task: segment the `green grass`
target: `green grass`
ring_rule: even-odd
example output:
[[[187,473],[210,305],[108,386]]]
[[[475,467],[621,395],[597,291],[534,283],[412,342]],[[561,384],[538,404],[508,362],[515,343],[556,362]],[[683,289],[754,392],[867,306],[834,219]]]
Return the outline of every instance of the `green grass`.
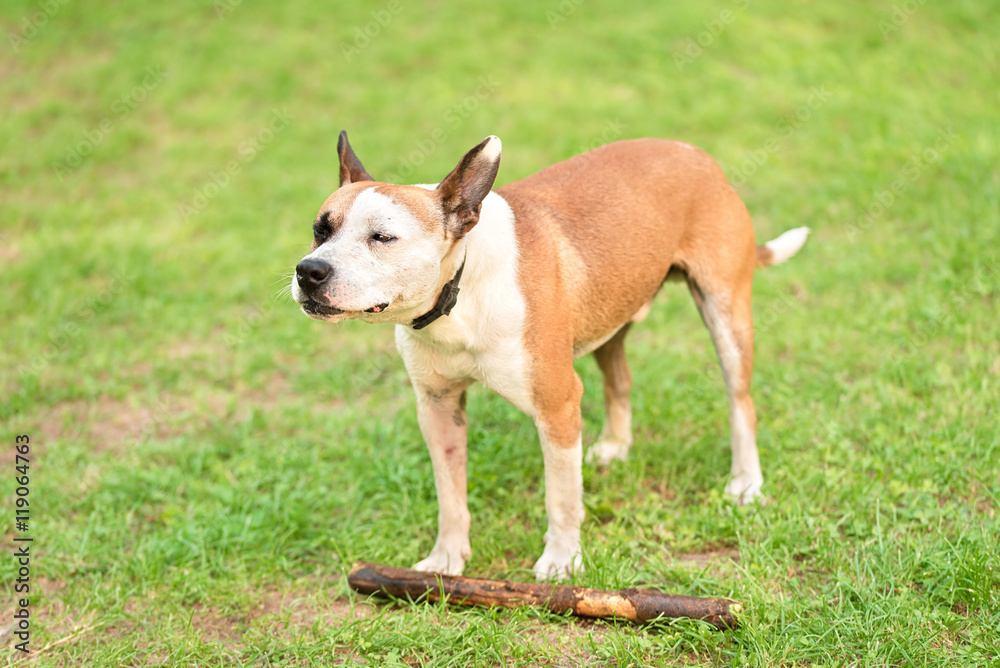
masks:
[[[423,665],[1000,666],[1000,302],[1000,186],[995,2],[922,3],[893,31],[891,2],[545,3],[244,3],[233,6],[188,2],[103,7],[70,1],[47,18],[41,4],[12,0],[1,8],[4,123],[0,131],[0,422],[3,426],[4,545],[13,546],[14,435],[31,434],[32,647],[51,645],[32,666]],[[738,183],[762,241],[799,224],[815,230],[803,252],[787,265],[757,274],[755,393],[768,505],[736,509],[721,497],[729,464],[727,410],[708,336],[686,292],[666,289],[649,319],[630,335],[637,445],[630,461],[606,471],[586,467],[585,585],[614,587],[643,583],[673,592],[738,598],[745,606],[741,628],[723,634],[691,621],[651,629],[576,621],[536,611],[463,610],[440,605],[370,604],[350,595],[343,576],[355,558],[409,566],[433,545],[436,515],[431,469],[416,423],[413,399],[388,328],[314,323],[275,295],[308,245],[313,214],[337,183],[336,134],[343,127],[370,172],[435,182],[484,136],[495,132],[505,141],[500,185],[606,140],[645,136],[675,137],[705,147]],[[544,532],[540,451],[529,419],[481,388],[470,395],[470,507],[474,515],[469,575],[528,579]],[[597,366],[583,359],[585,441],[599,432],[602,400]],[[0,558],[0,629],[12,621],[16,562]],[[343,51],[374,16],[388,23],[348,61]],[[276,111],[290,117],[279,130],[264,131]]]

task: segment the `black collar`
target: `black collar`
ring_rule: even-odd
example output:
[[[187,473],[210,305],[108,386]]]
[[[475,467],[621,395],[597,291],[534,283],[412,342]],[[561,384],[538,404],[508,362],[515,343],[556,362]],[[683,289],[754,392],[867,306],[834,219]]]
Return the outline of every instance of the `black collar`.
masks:
[[[410,325],[413,329],[418,330],[423,328],[429,325],[440,317],[448,315],[457,303],[457,297],[460,290],[458,284],[462,275],[467,257],[466,256],[452,279],[444,285],[440,294],[433,308],[422,316],[414,319]]]

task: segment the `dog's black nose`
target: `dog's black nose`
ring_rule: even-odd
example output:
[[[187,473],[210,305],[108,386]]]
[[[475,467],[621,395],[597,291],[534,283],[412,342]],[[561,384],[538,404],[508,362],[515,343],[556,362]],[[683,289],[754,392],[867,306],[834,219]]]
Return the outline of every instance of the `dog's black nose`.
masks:
[[[299,263],[296,268],[297,279],[300,287],[307,291],[312,290],[316,288],[329,278],[332,272],[332,268],[330,264],[321,259],[315,258],[306,258]]]

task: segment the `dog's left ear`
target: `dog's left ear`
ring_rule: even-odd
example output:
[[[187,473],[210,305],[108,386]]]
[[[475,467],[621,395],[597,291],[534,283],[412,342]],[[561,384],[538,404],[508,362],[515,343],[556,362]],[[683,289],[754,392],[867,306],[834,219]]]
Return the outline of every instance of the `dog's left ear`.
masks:
[[[466,154],[456,168],[435,188],[440,195],[449,231],[456,238],[461,238],[478,223],[482,201],[489,193],[495,181],[499,167],[502,147],[500,139],[495,136],[489,136]]]
[[[340,162],[340,185],[343,186],[350,183],[364,181],[375,181],[367,172],[360,161],[355,154],[348,141],[346,130],[342,130],[339,136],[337,148]]]

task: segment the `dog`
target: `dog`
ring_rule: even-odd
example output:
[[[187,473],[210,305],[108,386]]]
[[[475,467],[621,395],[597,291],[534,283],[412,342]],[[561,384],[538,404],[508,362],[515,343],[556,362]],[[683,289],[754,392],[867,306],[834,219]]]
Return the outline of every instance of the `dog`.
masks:
[[[754,269],[785,261],[804,245],[809,229],[793,229],[758,247],[748,211],[712,157],[687,143],[657,139],[624,140],[602,146],[492,191],[501,159],[501,139],[491,135],[468,152],[438,185],[391,185],[370,177],[342,131],[338,143],[340,186],[322,205],[313,225],[313,250],[298,263],[291,287],[293,297],[309,317],[334,322],[352,318],[371,323],[394,323],[396,343],[415,390],[419,424],[431,455],[439,507],[437,540],[429,555],[414,566],[416,570],[458,575],[471,554],[466,470],[467,458],[466,388],[478,380],[535,420],[544,458],[545,503],[548,522],[544,549],[533,570],[538,579],[561,578],[581,569],[580,525],[583,519],[581,420],[582,382],[574,370],[573,359],[592,352],[603,374],[606,416],[602,434],[587,456],[602,464],[625,459],[631,444],[630,375],[623,344],[631,324],[644,318],[654,296],[666,279],[685,280],[712,338],[721,365],[730,406],[732,466],[725,492],[740,503],[759,496],[763,480],[756,445],[756,415],[750,391],[753,351],[751,286]]]

